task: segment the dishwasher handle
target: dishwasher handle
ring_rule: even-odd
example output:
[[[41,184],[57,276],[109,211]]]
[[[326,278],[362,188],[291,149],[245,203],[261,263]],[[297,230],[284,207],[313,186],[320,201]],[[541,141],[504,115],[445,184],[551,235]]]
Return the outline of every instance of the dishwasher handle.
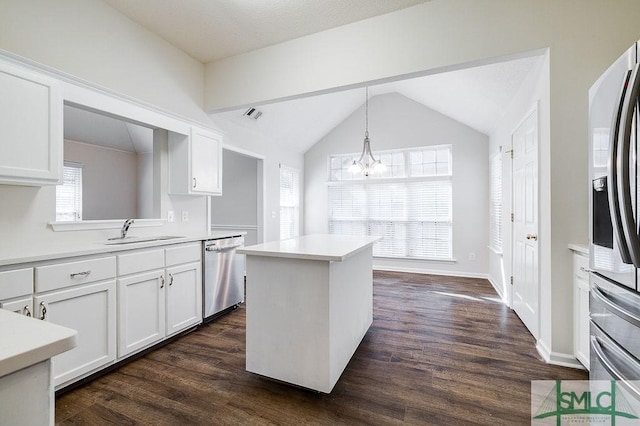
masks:
[[[219,247],[214,245],[207,246],[205,247],[205,251],[212,252],[219,252],[226,251],[237,248],[243,247],[243,243],[239,243],[241,244],[237,244],[228,246]]]

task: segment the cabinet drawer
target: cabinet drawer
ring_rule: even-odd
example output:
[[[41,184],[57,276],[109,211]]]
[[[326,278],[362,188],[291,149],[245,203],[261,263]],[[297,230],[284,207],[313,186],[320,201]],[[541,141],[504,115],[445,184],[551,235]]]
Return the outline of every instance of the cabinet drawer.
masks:
[[[35,267],[35,292],[39,293],[102,280],[110,279],[115,277],[115,256],[95,259],[85,260],[74,262],[69,262],[52,265]]]
[[[194,243],[192,244],[187,244],[166,248],[166,266],[170,266],[193,262],[199,262],[201,257],[202,243]]]
[[[32,294],[33,292],[33,268],[26,268],[24,269],[20,269],[0,272],[0,300],[5,299],[9,299]]]
[[[589,270],[589,258],[585,256],[577,254],[574,254],[573,259],[574,257],[574,273],[577,278],[582,280],[589,281],[588,268]]]
[[[164,249],[156,249],[117,255],[117,270],[119,276],[145,271],[164,268]]]

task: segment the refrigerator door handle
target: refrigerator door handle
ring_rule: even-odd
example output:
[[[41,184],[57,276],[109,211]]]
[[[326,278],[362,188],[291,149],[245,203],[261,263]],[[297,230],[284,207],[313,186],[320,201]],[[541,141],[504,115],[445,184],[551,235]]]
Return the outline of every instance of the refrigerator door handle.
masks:
[[[636,398],[640,398],[640,389],[634,385],[635,381],[631,381],[617,368],[612,360],[608,358],[604,352],[604,348],[608,349],[612,355],[619,357],[624,362],[632,362],[629,360],[625,360],[626,356],[622,351],[615,348],[612,343],[608,343],[604,337],[591,335],[590,337],[591,345],[593,352],[597,359],[595,362],[599,361],[604,368],[611,376],[628,390],[633,393]]]
[[[631,144],[633,125],[633,117],[640,88],[640,64],[636,64],[631,75],[630,82],[630,86],[626,89],[625,100],[622,109],[619,134],[618,138],[617,161],[616,165],[618,173],[617,189],[620,197],[620,204],[621,223],[625,238],[627,242],[632,262],[636,268],[640,268],[640,239],[637,232],[637,224],[634,217],[632,192],[630,182],[630,170]]]
[[[619,101],[616,112],[613,117],[611,128],[612,129],[609,140],[609,150],[610,154],[608,172],[608,194],[610,214],[615,236],[623,263],[628,264],[632,263],[631,257],[622,226],[620,203],[617,187],[619,174],[618,165],[618,141],[620,126],[620,121],[631,71],[630,69],[626,74],[618,97]]]

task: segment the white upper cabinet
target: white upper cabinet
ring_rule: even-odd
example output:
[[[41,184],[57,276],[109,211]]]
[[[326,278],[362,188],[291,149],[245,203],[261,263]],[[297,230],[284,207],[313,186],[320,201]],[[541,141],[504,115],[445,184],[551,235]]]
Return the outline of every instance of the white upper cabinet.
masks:
[[[171,132],[169,136],[169,193],[185,195],[222,195],[222,136],[214,132],[193,126],[189,136]]]
[[[0,184],[39,186],[60,183],[62,172],[63,129],[62,122],[62,100],[58,81],[0,60]]]

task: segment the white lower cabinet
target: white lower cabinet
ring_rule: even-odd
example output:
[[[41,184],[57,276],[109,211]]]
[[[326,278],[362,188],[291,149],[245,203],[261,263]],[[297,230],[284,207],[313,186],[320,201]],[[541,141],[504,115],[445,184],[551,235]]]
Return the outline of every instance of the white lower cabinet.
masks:
[[[589,260],[588,256],[576,251],[573,255],[573,260],[574,302],[574,355],[589,371],[590,363],[590,348],[589,337],[590,333],[589,326],[589,279],[588,272]]]
[[[165,338],[202,322],[202,300],[201,243],[175,245],[165,249],[153,249],[141,250],[117,256],[118,270],[118,330],[119,336],[118,357],[123,358],[161,341]]]
[[[0,309],[7,310],[28,316],[33,316],[33,268],[23,268],[21,269],[11,270],[0,272]]]
[[[165,293],[164,288],[166,284],[163,269],[159,269],[121,278],[118,278],[118,329],[119,335],[118,354],[120,358],[133,353],[141,349],[158,342],[165,337]]]
[[[33,298],[30,296],[24,297],[10,300],[0,301],[0,308],[21,314],[29,317],[33,316]]]
[[[52,358],[53,366],[54,386],[59,387],[111,363],[116,359],[116,287],[115,278],[111,280],[88,284],[35,296],[34,301],[38,318],[60,325],[77,330],[77,344],[75,348]]]
[[[115,256],[96,256],[79,260],[71,259],[39,264],[34,267],[0,271],[0,308],[16,312],[77,330],[77,344],[75,348],[52,358],[54,385],[59,389],[182,331],[201,323],[202,315],[201,243],[197,242],[145,249],[124,251]]]
[[[166,269],[169,282],[167,289],[166,307],[167,319],[166,327],[167,335],[171,335],[183,330],[188,327],[202,322],[201,264],[199,262],[168,268]]]

